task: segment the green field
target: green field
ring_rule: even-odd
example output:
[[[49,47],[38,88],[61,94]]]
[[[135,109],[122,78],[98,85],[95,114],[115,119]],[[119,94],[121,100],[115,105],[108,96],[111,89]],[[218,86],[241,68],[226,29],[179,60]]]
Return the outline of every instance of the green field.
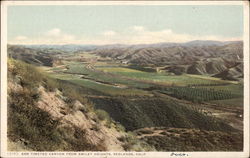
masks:
[[[124,80],[119,76],[121,76],[128,78],[132,80],[141,80],[141,82],[145,81],[147,82],[158,83],[168,85],[176,85],[180,86],[192,84],[213,84],[230,83],[227,81],[225,81],[210,77],[208,77],[204,76],[203,78],[195,76],[196,75],[169,75],[162,73],[145,72],[129,68],[120,67],[116,65],[117,66],[106,66],[108,65],[97,66],[97,68],[98,72],[86,68],[86,64],[80,63],[69,64],[69,68],[66,72],[80,74],[86,74],[90,77],[96,79],[100,79],[104,81],[107,81],[115,83],[121,83],[129,84],[128,79]],[[137,82],[137,86],[141,83]],[[100,71],[104,72],[105,73],[100,73]],[[106,75],[109,74],[113,74],[113,77],[112,75]],[[119,79],[115,79],[118,78],[119,77]]]
[[[206,77],[200,78],[194,75],[168,75],[163,73],[149,72],[141,71],[129,68],[119,67],[106,67],[102,66],[104,67],[100,67],[97,69],[104,71],[104,72],[108,72],[119,75],[125,76],[131,78],[138,79],[146,81],[150,81],[163,84],[170,85],[172,84],[181,86],[191,84],[215,84],[228,83],[228,81],[225,81],[210,77]]]
[[[97,80],[107,82],[114,84],[120,84],[129,86],[139,88],[146,88],[152,85],[142,82],[138,82],[138,81],[121,78],[118,78],[118,77],[111,74],[106,74],[98,71],[91,70],[87,68],[86,69],[86,64],[79,63],[75,63],[68,66],[69,69],[63,72],[75,74],[78,74],[87,75],[85,76],[94,80]]]
[[[195,75],[168,75],[164,73],[151,72],[147,72],[134,69],[126,67],[113,63],[99,62],[95,62],[94,64],[79,62],[68,62],[65,67],[59,67],[51,69],[52,71],[56,71],[57,73],[53,75],[56,78],[66,80],[83,86],[89,88],[111,95],[147,95],[151,93],[150,91],[140,90],[143,89],[148,89],[151,87],[157,87],[161,86],[165,87],[165,90],[160,89],[161,92],[181,99],[186,99],[192,101],[199,101],[220,100],[241,97],[243,92],[241,85],[231,81],[227,81],[212,77],[207,76]],[[66,66],[67,70],[64,70]]]
[[[134,96],[139,95],[147,95],[151,94],[147,92],[139,89],[129,88],[122,88],[116,87],[112,85],[104,84],[96,82],[92,80],[86,79],[82,79],[79,77],[75,75],[67,74],[52,74],[54,75],[50,75],[54,78],[62,80],[66,80],[72,83],[74,83],[87,88],[99,91],[107,95],[115,95],[113,96],[120,95],[125,95],[130,96],[130,95]]]

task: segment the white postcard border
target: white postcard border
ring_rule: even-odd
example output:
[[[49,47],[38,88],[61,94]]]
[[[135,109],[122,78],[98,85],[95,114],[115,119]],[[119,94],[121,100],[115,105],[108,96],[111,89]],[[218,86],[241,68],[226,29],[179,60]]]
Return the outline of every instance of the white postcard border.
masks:
[[[106,157],[104,158],[113,157],[117,157],[121,158],[134,157],[156,158],[177,157],[181,157],[208,158],[212,157],[217,158],[226,157],[231,158],[242,157],[249,157],[249,3],[248,1],[242,2],[244,1],[2,1],[1,4],[1,157]],[[13,5],[243,5],[244,7],[244,107],[244,148],[243,152],[7,152],[7,85],[7,7]]]

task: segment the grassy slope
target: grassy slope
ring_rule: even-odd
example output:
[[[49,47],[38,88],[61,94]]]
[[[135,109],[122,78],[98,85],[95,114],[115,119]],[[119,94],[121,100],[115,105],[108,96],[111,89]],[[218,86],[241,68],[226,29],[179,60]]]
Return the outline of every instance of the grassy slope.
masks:
[[[125,126],[127,130],[134,130],[139,128],[148,127],[160,126],[171,127],[195,128],[207,130],[231,131],[235,131],[234,129],[220,120],[212,117],[211,116],[207,116],[193,108],[185,106],[176,102],[172,100],[161,98],[154,97],[150,98],[138,98],[135,100],[122,97],[117,98],[109,99],[96,99],[96,98],[92,100],[97,108],[103,109],[109,113],[112,118]]]
[[[243,147],[243,135],[238,133],[227,133],[216,131],[209,131],[193,129],[177,128],[149,128],[145,129],[141,129],[136,132],[139,138],[143,140],[152,145],[159,151],[242,151]]]
[[[59,120],[52,119],[50,115],[36,106],[36,102],[37,102],[39,98],[39,94],[37,89],[39,85],[43,85],[49,91],[54,89],[55,87],[64,89],[63,94],[72,99],[72,100],[77,99],[86,105],[86,100],[80,96],[72,90],[70,85],[62,85],[65,87],[56,87],[59,86],[56,81],[52,80],[45,75],[36,68],[28,64],[18,61],[12,60],[8,60],[8,79],[9,83],[13,84],[17,84],[21,86],[20,90],[16,89],[11,89],[8,92],[8,137],[10,140],[15,142],[24,139],[27,146],[31,149],[37,151],[46,151],[65,150],[69,151],[104,150],[104,147],[89,144],[86,140],[82,130],[76,127],[66,129],[60,126]]]

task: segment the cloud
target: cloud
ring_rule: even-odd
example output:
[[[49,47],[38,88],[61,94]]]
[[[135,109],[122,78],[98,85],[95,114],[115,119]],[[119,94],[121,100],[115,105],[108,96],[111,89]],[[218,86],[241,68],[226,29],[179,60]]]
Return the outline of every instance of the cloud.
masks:
[[[102,33],[102,35],[107,36],[112,36],[116,35],[116,32],[111,30],[107,31],[106,31]]]
[[[77,41],[75,36],[67,33],[64,33],[61,29],[57,28],[54,28],[45,32],[39,33],[39,36],[31,38],[29,38],[25,36],[21,36],[13,37],[15,38],[8,43],[12,44],[68,44],[77,43],[80,41]]]
[[[177,43],[182,42],[186,42],[194,40],[210,40],[227,41],[238,40],[242,40],[242,38],[240,37],[226,38],[226,37],[211,35],[203,36],[205,35],[194,35],[183,33],[179,33],[175,32],[171,29],[167,28],[162,30],[152,31],[142,26],[133,26],[125,30],[116,36],[113,36],[114,41],[110,41],[113,39],[108,39],[110,40],[105,42],[110,43],[114,43],[133,44],[150,44],[154,43],[171,42],[175,42]]]
[[[142,26],[132,26],[131,29],[135,31],[140,32],[145,31],[145,28]]]
[[[141,26],[131,26],[119,32],[116,32],[112,30],[108,30],[100,33],[94,36],[90,36],[88,37],[83,35],[79,36],[75,36],[71,34],[66,33],[62,30],[58,28],[54,28],[45,32],[41,33],[40,32],[40,36],[31,38],[24,36],[18,36],[9,41],[10,44],[95,44],[99,45],[110,44],[147,44],[167,42],[186,42],[194,40],[212,40],[225,41],[242,40],[242,37],[234,37],[226,38],[221,36],[211,35],[203,36],[205,35],[194,35],[182,33],[178,33],[169,28],[164,29],[155,31],[149,30],[148,28]]]
[[[61,34],[61,30],[59,28],[55,28],[53,29],[52,29],[46,32],[46,35],[49,36],[59,36]]]
[[[73,35],[62,32],[61,29],[57,28],[53,28],[55,29],[52,29],[46,32],[44,35],[49,37],[52,38],[53,38],[53,40],[63,41],[68,40],[68,41],[73,40],[75,39],[75,35],[74,37]]]
[[[15,40],[26,40],[28,38],[25,36],[17,36],[16,35]]]

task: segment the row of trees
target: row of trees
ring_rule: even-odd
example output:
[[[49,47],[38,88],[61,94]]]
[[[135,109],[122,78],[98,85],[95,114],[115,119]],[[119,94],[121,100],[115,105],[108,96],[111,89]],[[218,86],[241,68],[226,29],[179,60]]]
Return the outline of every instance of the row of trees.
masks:
[[[229,99],[238,97],[238,95],[232,93],[232,92],[225,90],[218,90],[203,88],[182,87],[181,87],[169,87],[162,90],[161,91],[161,92],[172,96],[177,98],[182,99],[189,100],[195,102],[199,102],[213,100],[218,100]]]

